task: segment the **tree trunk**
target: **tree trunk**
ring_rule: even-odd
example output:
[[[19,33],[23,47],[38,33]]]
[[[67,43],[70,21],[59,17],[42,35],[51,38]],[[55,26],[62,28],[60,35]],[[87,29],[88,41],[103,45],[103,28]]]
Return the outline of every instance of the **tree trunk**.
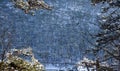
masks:
[[[86,62],[85,65],[87,69],[87,71],[91,71],[89,69],[89,67]]]
[[[120,61],[119,59],[118,70],[119,71],[120,71]]]
[[[96,71],[98,71],[100,67],[99,60],[97,58],[96,63]]]
[[[118,66],[118,71],[120,71],[120,60],[117,61],[119,61]],[[120,46],[119,48],[119,58],[120,56]]]

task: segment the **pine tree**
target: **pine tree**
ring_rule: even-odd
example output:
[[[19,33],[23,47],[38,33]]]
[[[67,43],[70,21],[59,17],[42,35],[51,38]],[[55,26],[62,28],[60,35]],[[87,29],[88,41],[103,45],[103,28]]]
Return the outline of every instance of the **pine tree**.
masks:
[[[93,51],[97,53],[103,52],[101,53],[105,54],[103,56],[103,60],[101,61],[106,61],[110,59],[113,59],[118,61],[119,62],[118,67],[118,71],[120,70],[120,0],[91,0],[93,4],[95,4],[101,2],[106,4],[103,5],[109,4],[106,6],[102,7],[102,10],[99,22],[100,33],[99,31],[98,34],[96,36],[96,46]]]

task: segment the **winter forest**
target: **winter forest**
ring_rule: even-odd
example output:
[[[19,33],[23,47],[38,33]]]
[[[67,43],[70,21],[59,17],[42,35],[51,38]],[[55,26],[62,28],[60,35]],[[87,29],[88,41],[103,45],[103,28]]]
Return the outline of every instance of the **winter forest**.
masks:
[[[0,71],[120,71],[120,0],[0,0]]]

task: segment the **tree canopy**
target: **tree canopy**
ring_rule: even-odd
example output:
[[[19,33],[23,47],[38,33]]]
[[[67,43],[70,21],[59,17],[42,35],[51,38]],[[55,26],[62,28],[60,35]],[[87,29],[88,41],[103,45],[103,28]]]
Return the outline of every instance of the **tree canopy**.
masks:
[[[114,60],[118,60],[116,61],[120,62],[120,0],[92,0],[92,3],[96,4],[97,3],[101,2],[109,4],[107,6],[103,5],[103,7],[101,9],[101,15],[99,17],[99,21],[98,26],[100,29],[100,30],[96,36],[95,34],[96,38],[96,44],[94,49],[92,50],[99,55],[101,53],[103,53],[101,61],[106,61],[112,59],[114,63]],[[118,66],[120,66],[120,64],[119,62]],[[120,67],[119,67],[118,71],[120,68]]]

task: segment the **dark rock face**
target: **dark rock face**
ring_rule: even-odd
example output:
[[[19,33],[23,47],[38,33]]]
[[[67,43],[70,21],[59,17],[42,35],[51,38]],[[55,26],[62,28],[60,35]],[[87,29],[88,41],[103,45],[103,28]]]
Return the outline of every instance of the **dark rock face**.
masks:
[[[96,31],[97,27],[91,24],[96,22],[96,13],[100,11],[97,9],[96,9],[90,5],[90,1],[88,0],[46,0],[44,1],[53,6],[53,8],[51,11],[45,10],[36,11],[35,16],[32,16],[28,14],[24,14],[21,10],[13,8],[12,4],[6,0],[2,2],[0,2],[0,18],[1,24],[6,23],[4,26],[8,26],[9,24],[11,27],[10,23],[12,23],[12,29],[14,29],[13,36],[14,39],[12,44],[13,48],[18,48],[24,46],[29,46],[33,47],[33,52],[35,53],[36,57],[40,60],[44,62],[51,62],[51,61],[55,62],[59,62],[61,61],[63,63],[65,61],[69,62],[79,60],[83,55],[83,51],[88,48],[92,46],[87,42],[85,41],[89,40],[92,42],[90,37],[87,32],[92,32],[92,33]],[[4,22],[3,20],[4,18]]]

